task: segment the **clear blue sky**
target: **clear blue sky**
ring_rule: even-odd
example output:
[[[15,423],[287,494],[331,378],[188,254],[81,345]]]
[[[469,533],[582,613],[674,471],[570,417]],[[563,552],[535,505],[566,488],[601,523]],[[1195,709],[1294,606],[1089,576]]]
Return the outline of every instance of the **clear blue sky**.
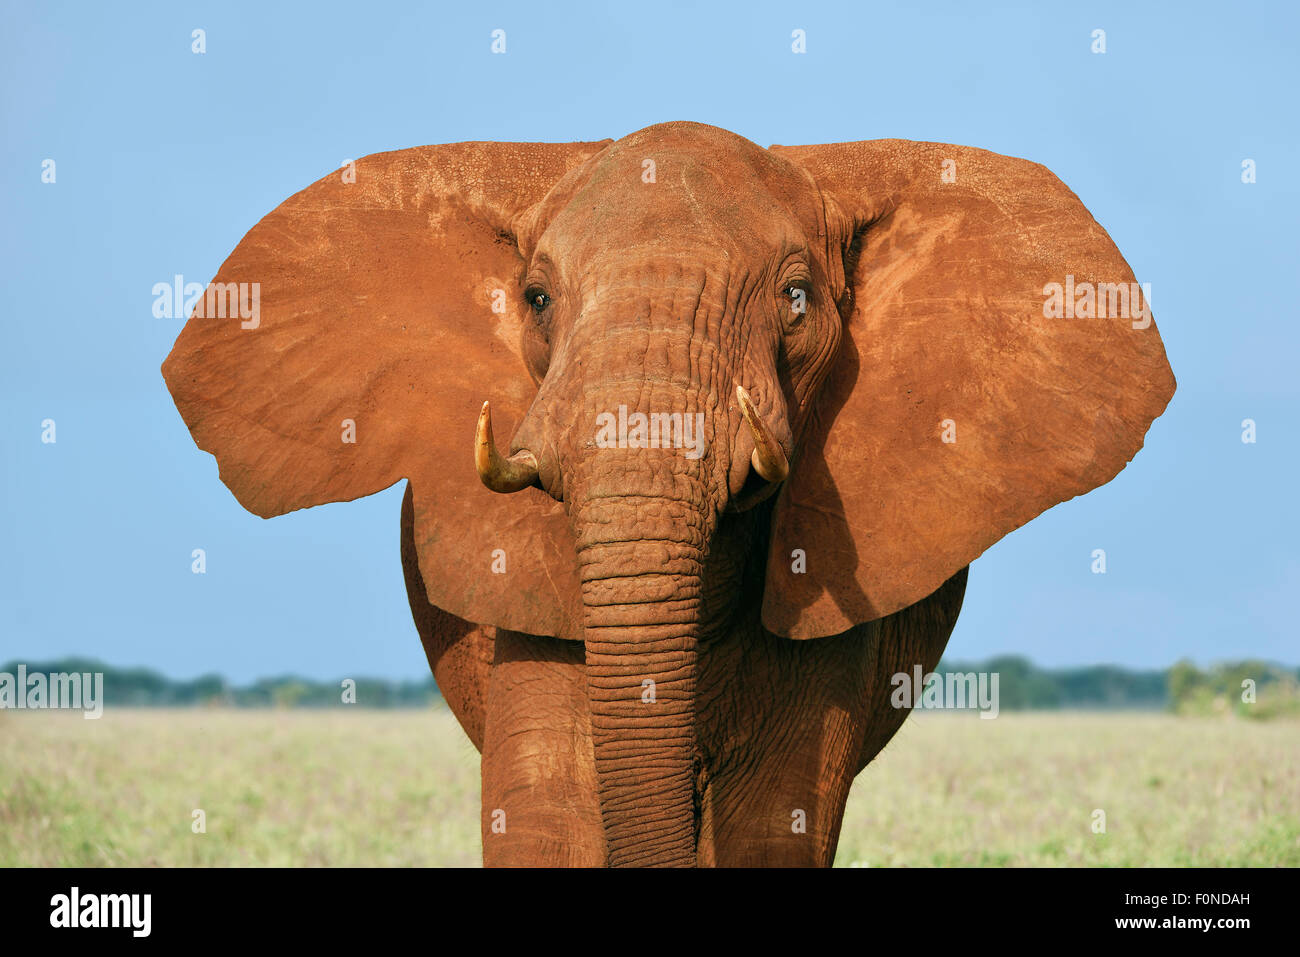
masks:
[[[660,2],[545,13],[541,4],[319,3],[16,4],[6,0],[0,32],[4,135],[0,145],[0,269],[4,343],[0,357],[0,660],[86,654],[184,676],[216,670],[240,681],[268,674],[421,676],[427,668],[408,612],[397,551],[401,489],[265,522],[243,511],[217,478],[215,460],[194,448],[158,372],[182,322],[153,318],[151,286],[176,274],[205,283],[245,232],[277,203],[350,158],[405,146],[476,139],[564,141],[618,137],[655,122],[685,118],[723,126],[764,145],[898,137],[973,145],[1043,163],[1069,184],[1116,241],[1151,296],[1180,390],[1132,465],[1107,487],[1053,509],[978,559],[948,655],[965,659],[1016,651],[1047,665],[1110,662],[1143,667],[1255,655],[1298,663],[1295,611],[1300,572],[1297,544],[1297,265],[1300,259],[1297,15],[1293,3],[1206,6],[1184,3],[1007,4],[976,14],[965,4],[737,4],[730,14],[709,4]],[[207,575],[191,574],[191,550],[207,549]],[[507,30],[507,54],[490,54],[492,29]],[[1092,549],[1106,549],[1108,574],[1091,574]],[[1241,443],[1242,419],[1258,422],[1258,443]],[[790,52],[792,29],[807,31],[807,54]],[[207,53],[191,53],[191,30],[206,29]],[[1256,160],[1258,183],[1241,183],[1242,159]],[[57,444],[40,443],[44,418],[57,421]],[[1093,29],[1106,30],[1107,53],[1090,53]],[[57,183],[41,183],[43,159],[56,160]]]

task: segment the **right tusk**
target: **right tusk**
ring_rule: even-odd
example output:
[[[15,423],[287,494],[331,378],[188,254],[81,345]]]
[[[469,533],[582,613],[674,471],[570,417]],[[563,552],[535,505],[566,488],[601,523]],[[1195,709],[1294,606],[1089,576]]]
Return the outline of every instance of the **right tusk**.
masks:
[[[513,493],[536,483],[538,476],[538,463],[532,452],[524,449],[507,458],[500,457],[495,446],[490,414],[489,402],[485,400],[478,420],[475,447],[475,464],[480,478],[486,487],[498,493]]]
[[[737,397],[742,414],[750,428],[755,445],[751,458],[751,463],[756,472],[768,482],[775,483],[783,481],[789,474],[789,464],[784,451],[760,418],[747,391],[741,386],[737,385]]]

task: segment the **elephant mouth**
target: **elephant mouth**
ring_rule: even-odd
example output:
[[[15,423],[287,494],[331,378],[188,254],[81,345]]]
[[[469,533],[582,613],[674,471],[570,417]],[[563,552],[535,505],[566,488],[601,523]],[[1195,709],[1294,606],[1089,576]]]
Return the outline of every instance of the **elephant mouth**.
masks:
[[[739,492],[731,498],[726,510],[737,513],[748,511],[772,496],[789,475],[789,462],[784,450],[757,411],[749,394],[742,386],[736,385],[737,401],[754,443],[749,471]]]
[[[736,385],[736,396],[742,416],[748,427],[754,446],[750,459],[750,471],[741,490],[728,505],[728,511],[741,512],[749,510],[772,495],[789,474],[789,462],[786,453],[756,409],[752,399],[743,386]],[[497,450],[492,426],[490,400],[484,402],[478,419],[474,447],[475,466],[481,481],[490,490],[504,494],[516,492],[528,487],[540,487],[540,466],[536,455],[529,449],[521,449],[506,457]]]
[[[731,498],[726,507],[727,513],[743,513],[749,511],[774,495],[780,487],[780,483],[773,483],[762,478],[752,470],[739,493]]]

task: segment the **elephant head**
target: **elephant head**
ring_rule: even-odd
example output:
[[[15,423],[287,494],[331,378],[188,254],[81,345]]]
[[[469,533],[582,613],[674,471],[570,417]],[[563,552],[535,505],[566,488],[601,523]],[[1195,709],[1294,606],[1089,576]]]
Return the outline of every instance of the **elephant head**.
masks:
[[[409,479],[420,569],[431,603],[473,623],[584,642],[597,778],[610,862],[688,863],[694,860],[696,658],[744,602],[760,605],[763,627],[790,640],[822,639],[921,601],[1000,538],[1053,505],[1107,482],[1126,465],[1175,390],[1147,302],[1113,243],[1075,196],[1043,166],[966,147],[892,140],[766,149],[713,126],[669,122],[611,142],[563,144],[462,143],[374,154],[288,198],[246,235],[213,282],[258,284],[258,316],[224,320],[199,303],[162,370],[197,444],[217,457],[222,479],[246,508],[263,517],[369,494]],[[718,544],[742,524],[757,554],[725,554]],[[763,594],[739,594],[736,569],[758,562]]]

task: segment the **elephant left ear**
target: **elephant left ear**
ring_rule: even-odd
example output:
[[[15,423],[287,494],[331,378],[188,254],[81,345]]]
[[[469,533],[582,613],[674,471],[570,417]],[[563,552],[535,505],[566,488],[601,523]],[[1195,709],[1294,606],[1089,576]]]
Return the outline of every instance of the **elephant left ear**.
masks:
[[[1174,395],[1175,383],[1144,292],[1113,242],[1069,188],[1040,165],[972,148],[895,139],[771,149],[808,171],[823,192],[834,246],[845,250],[847,317],[841,349],[803,437],[798,459],[775,507],[762,619],[769,630],[798,640],[826,636],[886,616],[925,598],[1002,537],[1052,506],[1110,481],[1142,447],[1145,432]]]
[[[473,463],[475,427],[483,400],[490,397],[501,441],[506,443],[537,392],[524,361],[522,331],[529,320],[521,286],[523,266],[514,231],[562,179],[604,148],[604,143],[458,143],[413,148],[363,157],[350,169],[332,173],[283,202],[249,232],[222,266],[162,365],[166,383],[197,444],[217,458],[221,478],[244,507],[261,517],[372,494],[404,478],[410,481],[418,562],[430,603],[467,620],[539,635],[580,636],[579,584],[571,532],[561,506],[536,487],[505,497],[483,488]]]

